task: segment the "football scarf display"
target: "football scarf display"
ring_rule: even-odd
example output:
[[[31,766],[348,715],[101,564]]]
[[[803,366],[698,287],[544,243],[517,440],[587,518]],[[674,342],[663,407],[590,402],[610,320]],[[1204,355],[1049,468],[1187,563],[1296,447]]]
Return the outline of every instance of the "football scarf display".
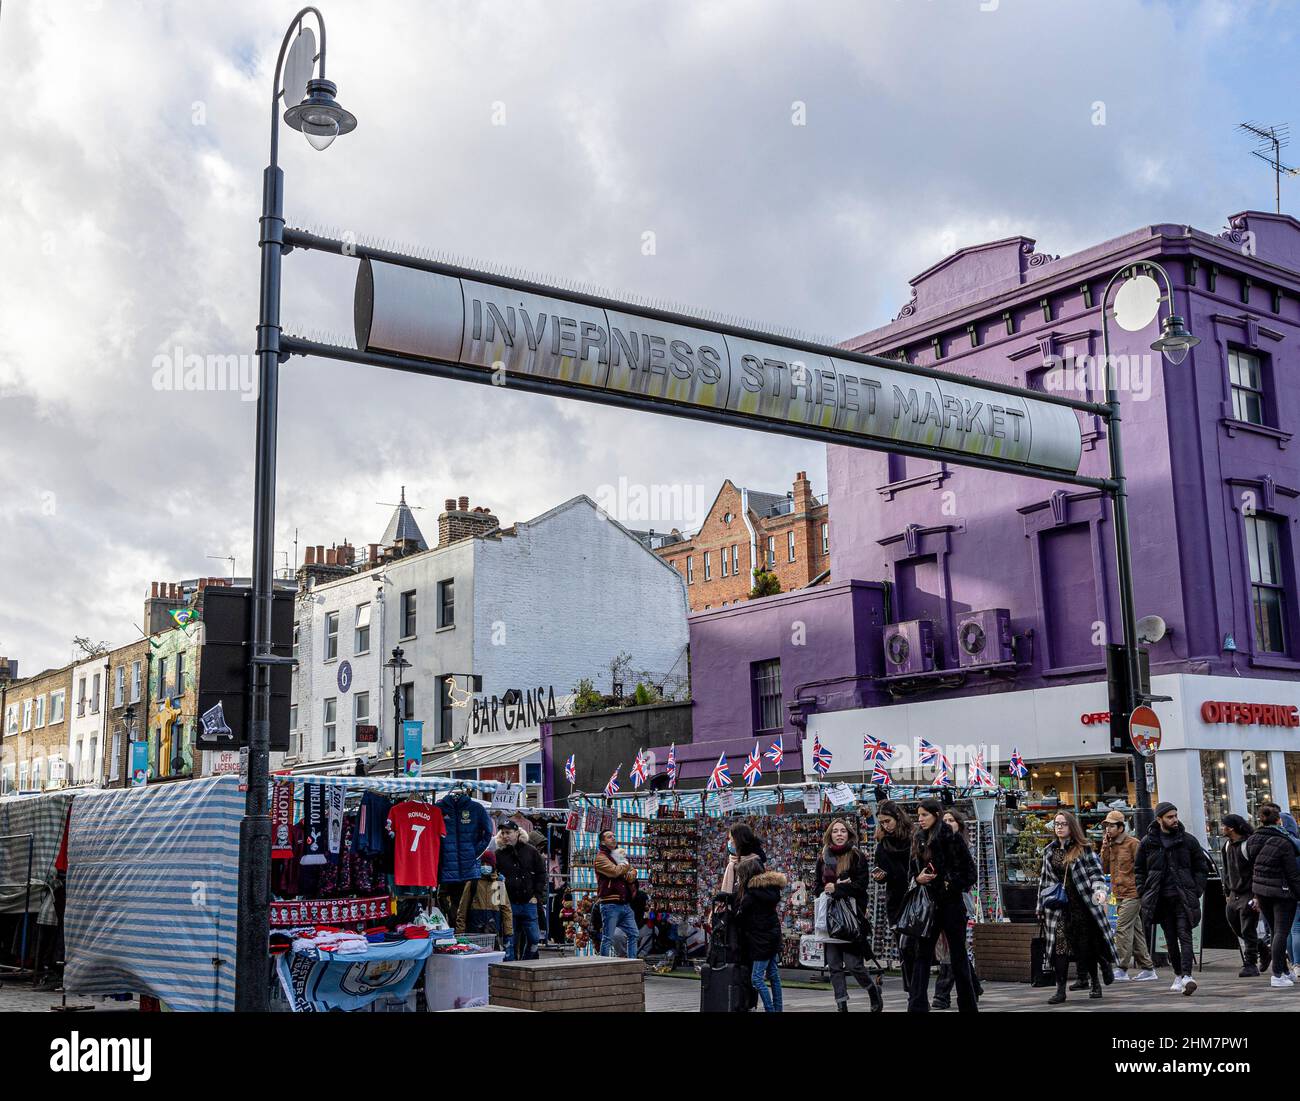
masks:
[[[303,854],[299,863],[305,866],[324,864],[327,862],[327,842],[328,832],[326,794],[324,787],[319,784],[306,784],[303,791],[304,821]]]

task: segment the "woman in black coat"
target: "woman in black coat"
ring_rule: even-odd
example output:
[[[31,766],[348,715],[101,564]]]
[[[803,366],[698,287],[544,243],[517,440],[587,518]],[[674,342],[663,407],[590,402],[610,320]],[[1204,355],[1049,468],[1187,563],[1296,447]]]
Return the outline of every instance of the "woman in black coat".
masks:
[[[751,984],[762,999],[766,1012],[782,1012],[782,995],[779,972],[783,937],[778,911],[782,892],[787,882],[786,876],[778,871],[766,871],[756,854],[740,858],[736,872],[736,900],[734,904],[735,921],[750,967]]]
[[[1286,950],[1300,895],[1300,867],[1292,840],[1282,827],[1280,810],[1267,803],[1258,812],[1260,827],[1245,841],[1245,856],[1252,870],[1252,893],[1272,932],[1272,987],[1292,987],[1296,982],[1286,970]]]
[[[834,818],[825,832],[822,851],[815,865],[813,890],[814,898],[825,892],[833,896],[846,896],[857,901],[859,914],[863,917],[863,936],[869,937],[869,924],[866,917],[870,888],[870,871],[868,859],[857,847],[857,831],[846,818]],[[848,1012],[847,974],[851,974],[868,993],[872,1012],[879,1012],[884,1008],[881,991],[865,966],[865,958],[871,954],[869,944],[825,942],[824,957],[831,974],[832,987],[839,1012]]]
[[[875,849],[874,857],[876,866],[872,874],[873,879],[884,886],[886,897],[886,915],[891,927],[897,923],[909,885],[913,823],[906,810],[892,800],[879,803],[876,814]]]
[[[935,917],[929,936],[908,939],[903,964],[908,973],[908,1012],[929,1012],[929,978],[939,934],[946,935],[949,946],[956,946],[950,953],[957,994],[959,1012],[978,1012],[968,957],[963,949],[966,937],[967,915],[963,894],[975,886],[977,877],[974,861],[964,841],[942,822],[943,807],[938,799],[928,798],[919,803],[913,840],[911,866],[912,879],[919,888],[927,891],[934,905]]]

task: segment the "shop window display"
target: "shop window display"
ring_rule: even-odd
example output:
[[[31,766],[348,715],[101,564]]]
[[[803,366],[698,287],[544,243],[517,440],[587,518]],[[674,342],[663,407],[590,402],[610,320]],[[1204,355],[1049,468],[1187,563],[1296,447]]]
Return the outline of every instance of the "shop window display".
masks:
[[[1206,840],[1213,855],[1217,856],[1223,844],[1220,827],[1223,817],[1232,811],[1228,780],[1226,753],[1222,751],[1201,750],[1199,754],[1202,785],[1205,799]]]
[[[1269,756],[1268,752],[1247,750],[1242,752],[1243,777],[1245,786],[1247,815],[1252,824],[1257,823],[1257,814],[1259,807],[1265,803],[1274,801],[1273,785],[1269,769]]]
[[[1287,799],[1290,811],[1294,816],[1300,809],[1300,752],[1287,752],[1283,754]],[[1278,802],[1283,802],[1279,797]]]

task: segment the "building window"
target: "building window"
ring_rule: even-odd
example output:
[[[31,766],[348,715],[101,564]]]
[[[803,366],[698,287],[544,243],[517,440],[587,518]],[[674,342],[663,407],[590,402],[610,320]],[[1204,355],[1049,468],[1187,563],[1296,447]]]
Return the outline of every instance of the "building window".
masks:
[[[756,733],[773,732],[779,731],[783,728],[780,665],[779,659],[753,663],[752,670],[756,725]]]
[[[43,694],[35,698],[34,711],[34,726],[39,729],[45,725],[46,701],[46,696]]]
[[[86,679],[83,675],[78,681],[77,717],[85,716],[86,711]]]
[[[704,552],[703,556],[704,576],[704,580],[707,581],[711,579],[711,556],[710,552]]]
[[[113,733],[109,775],[108,778],[110,782],[120,779],[121,773],[121,762],[122,736],[120,731]]]
[[[417,718],[415,714],[415,686],[412,682],[402,685],[403,715],[403,720]]]
[[[32,729],[33,706],[33,700],[29,698],[23,701],[22,706],[22,731],[28,731]]]
[[[787,533],[787,541],[788,561],[793,563],[796,559],[795,540],[795,532],[792,530]]]
[[[416,633],[417,623],[417,594],[414,589],[401,594],[400,602],[401,624],[401,635],[403,639],[414,637]]]
[[[124,666],[118,666],[115,672],[113,706],[118,707],[123,706],[125,699],[126,677],[126,667]]]
[[[156,695],[160,700],[166,696],[166,687],[168,663],[168,659],[164,657],[160,659],[158,669],[157,691]]]
[[[451,677],[443,677],[438,680],[439,688],[439,725],[437,737],[439,742],[452,742],[453,712],[451,690]]]
[[[693,563],[693,556],[688,555],[686,558],[686,573],[688,584],[692,584],[694,580]]]
[[[8,735],[19,733],[18,704],[11,704],[6,708],[5,717],[5,733]]]
[[[357,692],[354,697],[354,744],[356,744],[355,727],[370,724],[369,692]]]
[[[1210,849],[1216,852],[1222,847],[1223,841],[1220,828],[1223,817],[1231,811],[1231,801],[1225,752],[1221,751],[1199,750],[1199,756],[1202,785],[1205,807],[1206,834]]]
[[[326,613],[325,622],[325,647],[324,660],[328,661],[338,658],[338,634],[339,612]]]
[[[91,714],[98,714],[100,709],[101,674],[97,673],[93,675],[92,684],[91,709]]]
[[[370,636],[371,606],[368,602],[356,607],[354,637],[354,654],[358,655],[368,653],[370,649]]]
[[[1246,820],[1253,822],[1257,821],[1257,812],[1264,803],[1275,802],[1273,786],[1269,770],[1269,752],[1247,750],[1242,752],[1243,777],[1246,799]]]
[[[1244,352],[1229,350],[1229,368],[1234,416],[1237,420],[1257,424],[1264,424],[1264,399],[1261,361],[1258,356]]]
[[[19,774],[19,790],[24,791],[29,790],[28,780],[29,776],[28,766],[25,762],[20,765]]]
[[[739,566],[738,545],[733,545],[731,549],[732,561],[732,574],[739,577]]]
[[[726,548],[723,548],[720,558],[721,576],[725,578],[725,577],[729,576],[729,562]]]
[[[296,622],[293,627],[292,648],[292,657],[296,659],[299,657],[300,633],[300,626]]]
[[[438,582],[437,592],[438,596],[438,628],[447,628],[455,626],[455,598],[454,579],[448,579]]]
[[[0,794],[10,794],[14,789],[14,768],[13,764],[3,765],[2,780],[0,783]]]
[[[770,535],[767,539],[767,565],[769,569],[775,567],[775,537]]]
[[[183,695],[185,690],[184,685],[184,671],[185,655],[181,653],[176,656],[175,669],[175,676],[172,694],[173,698],[179,697]]]
[[[37,791],[42,790],[42,772],[40,759],[35,759],[32,763],[32,789]]]
[[[50,716],[49,721],[51,725],[63,722],[65,717],[66,697],[66,689],[60,689],[50,694]]]
[[[1281,537],[1277,521],[1260,515],[1245,516],[1246,537],[1249,561],[1255,629],[1255,652],[1281,654],[1286,652],[1287,646],[1285,627],[1286,605],[1282,565]]]
[[[299,730],[298,715],[298,704],[290,704],[289,728],[289,744],[288,755],[294,757],[300,756],[301,751],[301,734]]]
[[[829,555],[829,525],[825,521],[821,526],[821,535],[822,555]]]
[[[328,754],[335,750],[337,742],[336,736],[337,716],[337,698],[329,698],[324,700],[323,720],[324,752]]]
[[[141,676],[142,668],[140,660],[132,662],[132,671],[131,702],[139,702],[141,695]]]

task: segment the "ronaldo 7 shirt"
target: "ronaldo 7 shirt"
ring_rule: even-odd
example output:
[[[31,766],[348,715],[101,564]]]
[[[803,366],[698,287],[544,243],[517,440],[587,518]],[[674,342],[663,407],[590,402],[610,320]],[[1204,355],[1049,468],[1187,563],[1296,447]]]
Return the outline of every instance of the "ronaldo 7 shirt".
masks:
[[[441,838],[447,833],[441,811],[435,806],[418,802],[407,801],[395,804],[389,811],[386,824],[387,833],[394,839],[394,882],[400,886],[413,886],[436,887],[438,883],[438,867]]]

